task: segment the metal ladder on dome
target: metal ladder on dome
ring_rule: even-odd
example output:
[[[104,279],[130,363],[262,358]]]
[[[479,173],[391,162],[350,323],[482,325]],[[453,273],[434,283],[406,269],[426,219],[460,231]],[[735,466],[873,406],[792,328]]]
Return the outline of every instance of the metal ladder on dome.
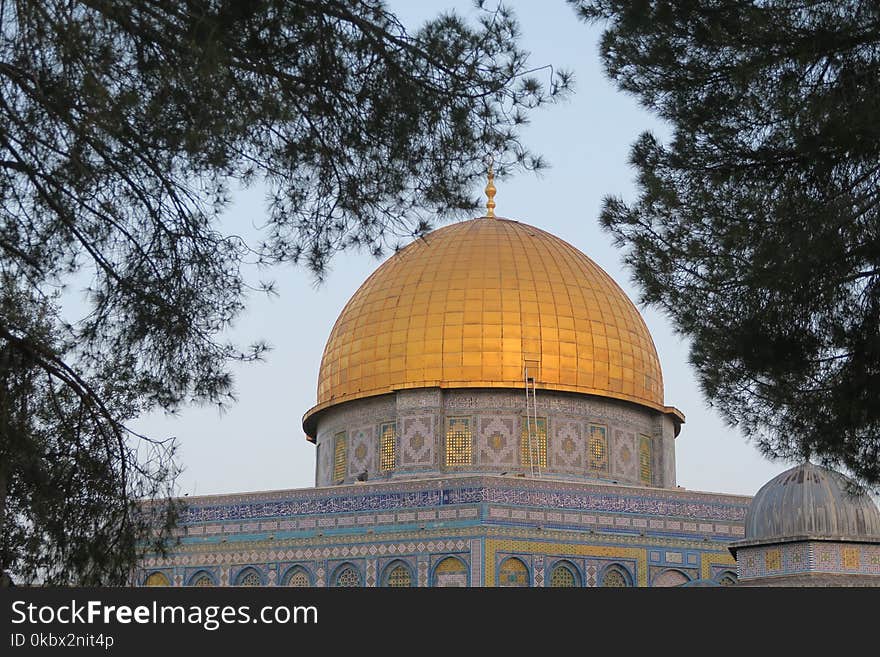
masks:
[[[527,361],[524,366],[524,384],[526,396],[526,417],[528,461],[530,477],[540,478],[540,462],[537,448],[538,438],[538,431],[535,378],[537,374],[537,361]]]

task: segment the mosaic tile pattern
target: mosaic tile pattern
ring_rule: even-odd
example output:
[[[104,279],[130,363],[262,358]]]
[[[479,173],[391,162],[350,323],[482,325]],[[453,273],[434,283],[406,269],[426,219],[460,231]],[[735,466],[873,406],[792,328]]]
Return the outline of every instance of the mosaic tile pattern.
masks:
[[[470,471],[529,471],[523,396],[514,391],[439,391],[427,396],[441,405],[430,409],[413,409],[412,398],[419,391],[407,391],[334,406],[321,416],[318,446],[316,483],[323,485],[351,482],[364,471],[370,480],[433,472],[439,477],[466,467]],[[655,435],[657,469],[652,484],[667,487],[674,482],[674,458],[665,454],[674,450],[672,420],[647,409],[626,409],[616,400],[562,399],[562,393],[546,392],[539,399],[539,426],[536,449],[542,475],[557,473],[595,480],[640,484],[636,452],[626,447],[617,449],[617,437],[637,435],[641,432],[657,432],[662,425],[664,435],[669,424],[668,439]],[[471,462],[447,465],[445,445],[448,421],[459,419],[468,420],[472,441]],[[338,480],[332,462],[328,467],[327,454],[335,455],[334,437],[345,433],[348,437],[344,480]],[[397,454],[393,455],[390,434],[386,438],[386,459],[394,459],[395,467],[383,469],[380,463],[382,436],[391,424],[398,431]],[[663,475],[664,469],[672,471],[671,476]],[[618,456],[625,461],[617,464]]]
[[[257,568],[265,585],[289,585],[292,568],[301,567],[314,586],[335,586],[341,567],[351,564],[363,586],[382,586],[387,566],[397,558],[411,564],[413,581],[421,585],[496,585],[503,557],[518,557],[527,566],[532,586],[549,585],[552,564],[564,559],[573,564],[573,573],[583,573],[583,585],[600,585],[604,570],[615,564],[640,586],[649,585],[647,562],[660,566],[667,562],[702,570],[704,577],[731,560],[726,548],[735,530],[741,529],[748,498],[686,491],[598,485],[510,477],[462,476],[438,480],[381,482],[317,489],[189,498],[182,542],[167,558],[152,556],[144,561],[142,573],[133,581],[142,582],[150,572],[161,571],[178,586],[189,582],[196,573],[204,570],[215,585],[227,586],[248,568]],[[452,554],[465,565],[447,578],[445,567],[435,579],[433,567]],[[860,554],[860,563],[871,563],[869,558]],[[880,555],[875,555],[875,568],[880,567]]]
[[[544,557],[541,555],[534,555],[532,558],[532,564],[534,584],[535,587],[541,587],[545,586],[545,576]]]
[[[583,436],[583,426],[580,422],[567,420],[553,422],[553,438],[551,442],[553,459],[552,460],[553,467],[561,471],[574,472],[583,471],[586,465],[586,446]]]
[[[737,572],[739,579],[746,581],[757,578],[776,576],[794,575],[807,573],[880,575],[880,545],[821,541],[803,541],[771,546],[757,546],[740,548],[737,553]]]
[[[811,558],[810,543],[800,543],[798,544],[792,544],[782,551],[782,566],[786,572],[801,572],[810,567]]]
[[[187,551],[175,553],[168,558],[153,559],[146,569],[153,568],[161,561],[161,572],[174,574],[175,582],[188,581],[199,575],[213,573],[210,577],[214,582],[220,572],[220,585],[227,585],[226,572],[232,578],[251,569],[263,569],[266,585],[290,585],[291,573],[304,573],[300,577],[301,584],[314,576],[315,586],[337,586],[337,578],[349,567],[366,586],[387,585],[387,576],[395,566],[405,564],[412,574],[418,573],[420,586],[428,581],[431,565],[436,568],[440,578],[433,581],[434,585],[466,586],[470,569],[470,582],[475,585],[501,573],[499,566],[512,556],[520,560],[530,572],[533,586],[550,585],[543,568],[563,564],[569,566],[577,581],[579,571],[587,574],[586,585],[596,585],[610,569],[620,569],[628,583],[638,580],[640,586],[646,585],[646,546],[627,546],[637,541],[636,537],[616,537],[617,545],[598,545],[581,541],[597,539],[589,534],[542,532],[548,540],[539,539],[533,532],[529,538],[522,530],[511,530],[503,537],[487,527],[487,538],[454,539],[409,536],[411,540],[400,540],[404,535],[389,536],[393,541],[351,543],[353,537],[338,536],[324,538],[319,541],[336,541],[335,545],[298,541],[301,547],[286,546],[270,547],[268,542],[258,543],[242,544],[239,549],[211,552],[211,546],[200,544],[188,546]],[[723,558],[724,547],[718,546],[716,552],[702,552],[710,561],[703,560],[704,572],[717,576],[722,572],[714,561]],[[251,565],[215,566],[207,563],[216,561],[235,564],[249,561]],[[485,563],[486,576],[480,576],[475,559]],[[355,575],[348,574],[341,580],[341,585],[351,585]],[[481,547],[484,540],[487,548],[484,560]],[[651,580],[661,570],[651,568]],[[331,573],[330,582],[324,580],[324,572]]]
[[[517,455],[516,447],[517,443],[514,427],[520,419],[510,415],[500,416],[495,414],[478,417],[477,448],[478,461],[480,465],[494,467],[515,466]]]
[[[274,495],[235,496],[211,498],[190,498],[182,516],[183,524],[228,520],[240,523],[221,531],[241,530],[242,520],[321,514],[428,507],[457,504],[501,503],[564,509],[630,513],[689,519],[702,518],[740,523],[744,520],[748,498],[736,496],[712,495],[657,489],[636,489],[621,487],[527,480],[518,483],[499,477],[463,478],[457,486],[450,482],[440,487],[430,480],[409,483],[379,484],[331,489],[304,489],[293,491],[281,491]],[[667,522],[668,529],[683,529],[681,523],[671,525]]]
[[[327,442],[317,445],[316,462],[316,485],[321,486],[332,485],[332,473],[334,453],[334,447],[331,439]]]
[[[420,389],[416,388],[414,389],[401,390],[397,392],[396,397],[397,406],[398,410],[405,411],[411,409],[418,409],[422,410],[432,408],[439,408],[442,404],[442,397],[440,388],[434,388]]]
[[[657,415],[652,411],[615,400],[583,395],[557,394],[552,391],[539,391],[536,397],[537,415],[549,417],[563,415],[612,424],[632,425],[649,434],[653,431],[653,419]],[[464,410],[469,411],[485,408],[497,411],[513,411],[519,414],[523,414],[525,401],[522,386],[518,386],[513,390],[441,390],[444,408],[448,411]]]
[[[434,416],[415,416],[402,419],[403,429],[401,444],[401,466],[430,466],[435,464],[436,458],[434,423]]]
[[[631,585],[634,580],[641,586],[647,586],[647,566],[646,551],[644,547],[634,548],[619,546],[601,546],[585,544],[568,544],[539,540],[521,540],[509,538],[487,539],[485,543],[485,557],[486,569],[485,578],[486,586],[491,586],[495,580],[496,568],[495,563],[499,556],[512,553],[527,554],[552,554],[565,557],[579,556],[610,557],[601,562],[601,566],[597,565],[594,571],[594,580],[600,585],[605,574],[612,570],[617,570],[624,574],[625,585]],[[633,568],[638,576],[633,578]]]
[[[371,587],[376,586],[377,579],[376,578],[376,565],[375,561],[371,559],[367,561],[366,570],[366,577],[365,575],[366,586]]]
[[[482,541],[479,539],[473,539],[470,544],[471,560],[471,564],[470,581],[474,583],[482,582],[482,574],[483,554]]]
[[[418,587],[427,587],[429,584],[429,564],[427,555],[419,556],[418,563]]]
[[[636,435],[634,432],[617,429],[613,433],[614,438],[612,448],[613,456],[611,460],[612,468],[612,472],[624,480],[635,480],[638,474],[637,467],[637,458]]]
[[[350,453],[348,473],[348,477],[356,477],[359,473],[374,471],[375,469],[374,463],[376,454],[375,443],[373,435],[374,431],[372,426],[359,427],[351,432],[350,443]]]

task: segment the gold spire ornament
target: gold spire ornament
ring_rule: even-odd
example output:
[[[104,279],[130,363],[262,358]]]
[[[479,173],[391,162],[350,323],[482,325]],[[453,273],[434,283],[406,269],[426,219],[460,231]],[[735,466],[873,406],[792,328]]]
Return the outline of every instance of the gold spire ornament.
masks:
[[[488,162],[488,170],[487,175],[488,179],[488,183],[485,189],[485,193],[488,199],[486,205],[487,211],[486,217],[494,218],[495,214],[494,210],[496,206],[494,199],[496,192],[496,188],[494,184],[493,159],[490,155]]]

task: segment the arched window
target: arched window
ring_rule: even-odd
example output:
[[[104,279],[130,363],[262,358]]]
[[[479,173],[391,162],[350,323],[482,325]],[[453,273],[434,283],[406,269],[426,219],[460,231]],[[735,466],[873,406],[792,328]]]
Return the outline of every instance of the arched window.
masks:
[[[385,571],[384,585],[388,587],[412,587],[413,583],[412,573],[408,566],[402,562],[398,561],[389,565]]]
[[[337,570],[334,582],[336,587],[357,587],[361,586],[361,581],[359,571],[351,564],[346,564]]]
[[[286,587],[311,587],[311,579],[307,570],[300,566],[296,566],[288,571],[285,580]]]
[[[206,571],[199,571],[190,580],[189,586],[202,587],[211,587],[216,586],[213,579]]]
[[[446,557],[437,564],[434,570],[433,587],[466,587],[468,583],[466,566],[460,559],[453,557]]]
[[[579,580],[580,579],[574,566],[570,562],[560,561],[553,566],[550,576],[549,583],[550,587],[577,587],[580,585]]]
[[[246,568],[240,572],[236,578],[236,586],[253,587],[258,587],[263,585],[262,578],[257,570],[253,568]]]
[[[447,421],[446,450],[446,466],[466,466],[472,464],[472,438],[470,420],[469,418],[456,417],[449,417]]]
[[[653,468],[652,439],[648,436],[641,434],[639,444],[639,465],[640,481],[645,484],[650,485],[653,483]]]
[[[680,586],[690,581],[686,575],[680,571],[675,569],[668,569],[657,576],[653,579],[652,586],[657,587],[669,587]]]
[[[346,472],[347,456],[346,452],[347,448],[347,436],[345,432],[340,432],[335,435],[334,442],[334,458],[333,475],[334,483],[338,484],[343,482],[345,478]]]
[[[604,573],[601,585],[604,587],[626,587],[630,586],[629,577],[621,567],[615,566],[610,566]]]
[[[160,572],[154,572],[147,576],[144,582],[144,586],[151,587],[172,586],[167,576]]]
[[[543,468],[547,468],[547,421],[545,417],[532,418],[524,417],[522,424],[521,447],[521,462],[524,467],[536,466]],[[531,432],[531,444],[529,437]]]
[[[396,423],[391,422],[380,424],[380,470],[384,472],[391,471],[396,467],[397,453],[397,446]]]
[[[602,425],[591,424],[589,427],[588,456],[588,466],[592,469],[608,472],[607,428]]]
[[[499,586],[504,587],[529,587],[529,571],[523,561],[515,557],[510,557],[503,562],[499,570]]]
[[[717,582],[722,586],[731,586],[737,583],[737,578],[736,574],[730,571],[726,571],[719,574],[717,578]]]

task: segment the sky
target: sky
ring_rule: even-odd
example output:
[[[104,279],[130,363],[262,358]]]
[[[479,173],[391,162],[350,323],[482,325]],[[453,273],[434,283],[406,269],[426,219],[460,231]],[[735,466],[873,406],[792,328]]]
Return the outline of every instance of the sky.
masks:
[[[793,464],[770,461],[713,410],[702,395],[687,359],[688,343],[675,334],[669,317],[639,303],[639,292],[622,262],[623,254],[597,223],[603,197],[610,194],[628,200],[636,199],[635,171],[628,163],[630,145],[646,129],[663,139],[669,136],[669,128],[641,107],[635,98],[619,92],[603,73],[598,47],[602,26],[584,24],[563,0],[513,0],[507,3],[520,21],[523,47],[530,52],[530,68],[551,65],[574,72],[574,93],[568,101],[535,112],[523,134],[523,143],[549,160],[550,168],[539,175],[527,172],[497,182],[496,214],[548,230],[581,250],[612,276],[639,308],[654,339],[663,371],[666,403],[682,410],[687,418],[676,441],[677,484],[685,489],[751,495],[771,478]],[[221,413],[215,407],[188,408],[172,418],[158,413],[142,418],[134,427],[156,437],[176,436],[183,471],[178,480],[179,495],[201,495],[309,487],[314,485],[315,447],[304,438],[301,416],[315,404],[318,372],[324,346],[338,314],[368,275],[383,262],[366,254],[350,252],[335,257],[325,281],[319,286],[305,269],[290,266],[267,273],[277,282],[278,297],[253,296],[229,337],[244,345],[263,338],[273,347],[265,362],[234,367],[238,402]],[[406,28],[414,29],[431,16],[453,9],[464,16],[476,16],[471,2],[398,0],[389,4]],[[233,227],[260,225],[266,213],[264,191],[256,187],[237,191],[224,221]]]

